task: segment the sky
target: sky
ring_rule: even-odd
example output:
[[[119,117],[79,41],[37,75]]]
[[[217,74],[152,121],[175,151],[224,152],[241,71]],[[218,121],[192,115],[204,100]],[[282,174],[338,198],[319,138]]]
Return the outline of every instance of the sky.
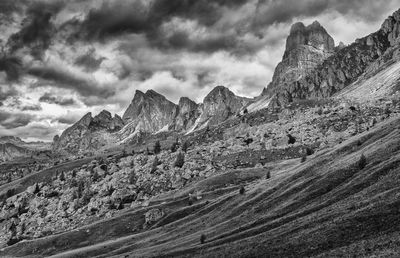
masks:
[[[317,19],[334,39],[336,46],[340,42],[348,44],[379,29],[385,18],[400,7],[400,0],[193,0],[0,0],[0,136],[13,135],[28,141],[48,141],[80,119],[88,111],[95,115],[104,109],[121,116],[132,100],[136,90],[145,91],[152,88],[177,104],[180,97],[186,96],[199,103],[216,85],[224,85],[238,95],[252,97],[258,96],[271,80],[275,67],[282,57],[291,24],[300,21],[307,25]]]

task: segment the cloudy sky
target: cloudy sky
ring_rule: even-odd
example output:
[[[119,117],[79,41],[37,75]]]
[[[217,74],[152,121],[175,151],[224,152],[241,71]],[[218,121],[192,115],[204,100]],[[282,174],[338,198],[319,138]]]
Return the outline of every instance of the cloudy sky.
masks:
[[[341,41],[347,44],[378,29],[386,17],[400,7],[399,0],[178,0],[49,0],[45,1],[23,0],[0,0],[0,135],[15,135],[27,140],[50,140],[89,111],[95,114],[104,109],[122,115],[132,99],[136,90],[154,89],[175,103],[182,96],[188,96],[199,103],[215,85],[225,85],[238,95],[253,97],[258,95],[271,79],[275,67],[282,57],[288,32],[292,23],[302,20],[306,25],[317,19],[332,36],[337,44]]]

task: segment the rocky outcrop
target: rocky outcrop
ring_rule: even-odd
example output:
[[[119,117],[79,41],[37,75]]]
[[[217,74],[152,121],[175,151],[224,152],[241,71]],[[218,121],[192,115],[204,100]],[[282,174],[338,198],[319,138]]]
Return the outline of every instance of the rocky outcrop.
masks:
[[[202,112],[199,118],[199,124],[206,123],[210,125],[215,125],[220,123],[224,121],[230,117],[230,116],[235,115],[245,106],[251,101],[246,98],[236,96],[234,93],[227,88],[223,86],[217,86],[205,97],[203,103]]]
[[[309,74],[312,70],[323,62],[327,58],[332,55],[335,49],[334,40],[320,24],[316,21],[306,27],[302,22],[296,23],[291,27],[290,34],[287,39],[286,44],[286,49],[284,53],[282,61],[278,64],[275,70],[272,81],[262,95],[271,95],[281,90],[281,85],[291,83],[300,79]]]
[[[123,115],[123,119],[127,125],[121,130],[120,135],[121,139],[124,139],[136,132],[144,131],[149,132],[156,132],[164,128],[169,128],[173,126],[173,123],[178,113],[178,106],[167,99],[162,95],[153,90],[149,90],[145,93],[137,90],[133,99],[130,105]]]
[[[55,136],[53,140],[53,150],[64,150],[71,153],[77,153],[85,151],[97,150],[103,146],[116,141],[116,138],[113,133],[120,130],[124,125],[123,119],[116,114],[113,118],[110,112],[104,110],[94,117],[93,118],[90,112],[85,115],[76,123],[64,131],[61,136]]]
[[[195,125],[196,119],[199,117],[200,113],[199,105],[190,99],[186,97],[181,97],[178,104],[178,109],[179,111],[175,121],[175,129],[180,130],[188,130]]]
[[[98,115],[94,117],[90,124],[90,126],[95,127],[102,128],[106,129],[110,131],[117,131],[121,129],[124,125],[124,123],[121,117],[116,114],[113,118],[109,111],[103,110],[103,111],[98,114]]]
[[[280,106],[290,102],[295,99],[316,98],[324,98],[329,97],[340,91],[360,78],[371,65],[376,66],[375,61],[379,59],[386,51],[389,51],[399,43],[400,11],[397,11],[384,22],[380,30],[363,38],[357,40],[352,44],[348,46],[339,48],[337,52],[327,58],[319,65],[307,74],[295,80],[282,80],[276,84],[274,80],[267,88],[268,93],[273,99],[271,106]]]

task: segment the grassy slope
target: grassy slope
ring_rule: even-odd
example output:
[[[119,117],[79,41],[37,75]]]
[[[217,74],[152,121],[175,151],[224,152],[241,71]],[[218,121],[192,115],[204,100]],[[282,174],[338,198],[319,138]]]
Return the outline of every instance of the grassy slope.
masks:
[[[118,217],[96,223],[74,231],[31,241],[21,242],[0,252],[0,256],[45,256],[57,254],[56,257],[86,257],[90,256],[107,257],[151,257],[155,256],[210,257],[290,257],[372,255],[392,255],[400,252],[400,200],[398,196],[400,181],[398,170],[400,163],[400,119],[391,119],[372,130],[346,141],[332,149],[316,154],[301,165],[298,159],[274,164],[270,168],[238,171],[207,179],[190,188],[168,195],[154,203],[155,207],[162,207],[168,215],[150,229],[143,231],[144,212],[154,207],[137,208],[126,212]],[[204,190],[203,198],[192,206],[187,206],[187,193],[194,190]],[[357,163],[362,153],[367,157],[368,163],[364,169],[359,169]],[[236,186],[246,182],[246,193],[239,196]],[[206,244],[200,244],[200,234],[206,234]],[[264,175],[271,170],[272,178],[267,180]]]

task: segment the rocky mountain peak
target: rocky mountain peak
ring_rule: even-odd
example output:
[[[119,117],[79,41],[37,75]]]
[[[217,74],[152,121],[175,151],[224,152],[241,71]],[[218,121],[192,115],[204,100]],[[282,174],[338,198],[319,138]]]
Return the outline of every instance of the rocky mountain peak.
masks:
[[[224,86],[217,86],[204,98],[203,105],[203,111],[199,119],[202,124],[206,122],[211,125],[218,124],[224,121],[229,117],[235,114],[241,110],[249,101],[249,99],[241,97],[236,96],[234,93]]]
[[[311,72],[316,67],[334,53],[335,49],[335,44],[333,39],[318,21],[314,21],[311,25],[305,26],[302,22],[298,22],[292,25],[289,36],[287,37],[286,44],[286,48],[281,62],[277,66],[274,73],[272,82],[268,85],[267,89],[261,94],[271,96],[278,91],[280,91],[281,86],[298,80]]]
[[[93,119],[92,114],[93,113],[89,112],[83,116],[76,124],[88,127],[92,121]]]
[[[224,86],[216,86],[204,99],[204,103],[209,102],[214,102],[226,99],[228,99],[236,97],[234,93]]]
[[[192,111],[197,109],[198,105],[197,103],[196,103],[192,100],[187,97],[181,97],[179,100],[178,104],[179,108],[179,112],[182,114],[184,114]]]
[[[298,22],[292,25],[289,35],[286,42],[286,50],[284,56],[284,58],[288,56],[290,51],[299,47],[300,46],[306,45],[314,47],[320,50],[327,51],[334,51],[335,44],[333,39],[321,25],[318,21],[314,21],[314,22],[306,27],[302,22]]]
[[[268,96],[274,96],[273,104],[281,105],[290,102],[295,99],[314,98],[324,98],[329,97],[341,91],[346,87],[356,82],[361,78],[364,80],[391,65],[398,60],[397,54],[399,50],[400,36],[400,10],[394,13],[386,19],[379,30],[362,38],[355,40],[355,42],[347,46],[342,45],[332,54],[325,55],[325,58],[320,59],[319,65],[313,67],[307,72],[298,77],[294,72],[286,67],[294,67],[287,60],[296,60],[290,57],[296,51],[290,51],[287,58],[280,63],[276,68],[273,81],[267,88]]]

